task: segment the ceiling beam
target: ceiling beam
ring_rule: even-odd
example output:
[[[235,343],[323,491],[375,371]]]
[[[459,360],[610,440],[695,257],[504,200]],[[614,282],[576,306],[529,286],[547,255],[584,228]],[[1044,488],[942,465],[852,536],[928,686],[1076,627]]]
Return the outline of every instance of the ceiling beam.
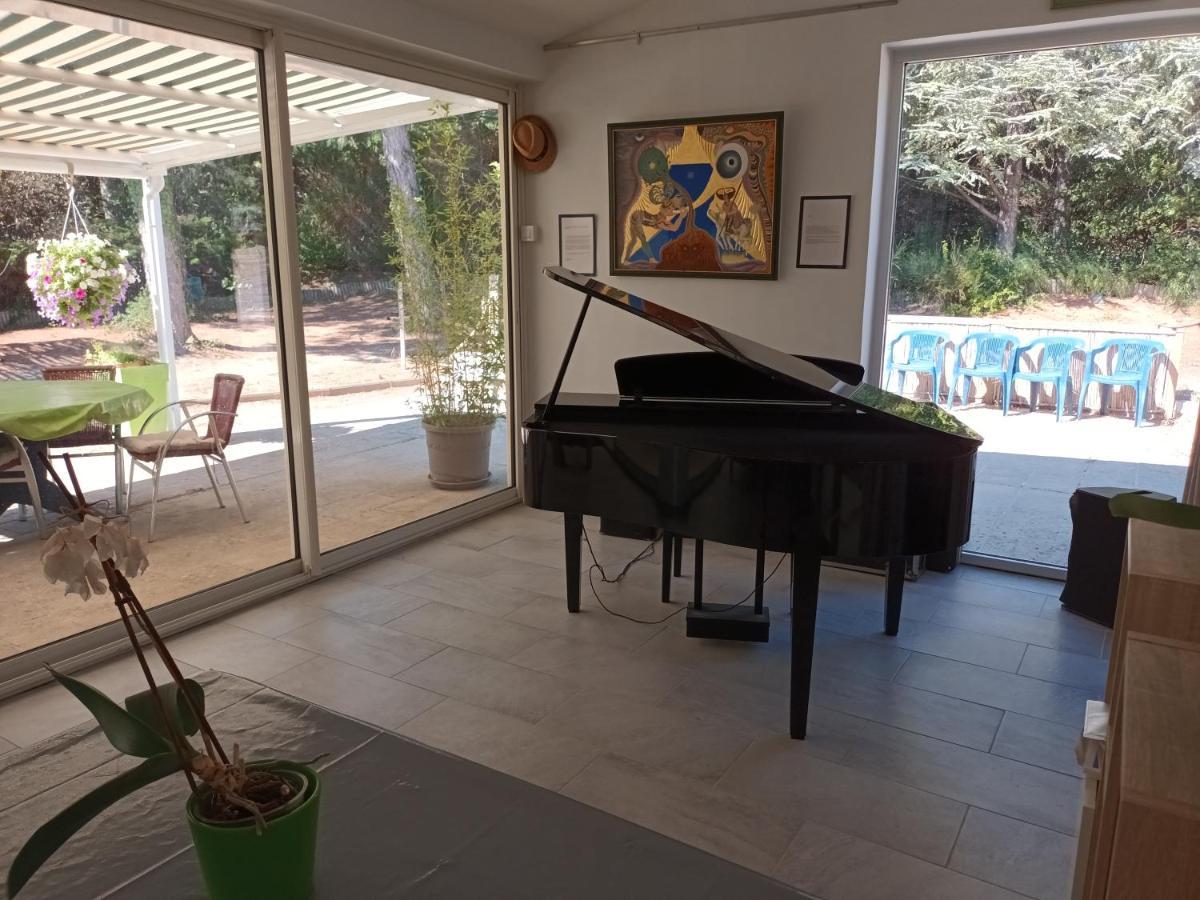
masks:
[[[228,145],[229,140],[218,135],[144,125],[132,125],[110,120],[99,120],[73,116],[57,116],[0,108],[0,121],[13,123],[46,125],[84,129],[91,131],[140,136],[165,137],[176,140],[210,144]]]
[[[45,82],[51,85],[68,85],[122,93],[135,96],[160,99],[258,113],[259,106],[256,100],[181,89],[127,79],[25,63],[0,60],[0,75]],[[295,119],[336,121],[335,116],[324,112],[289,105],[289,114]]]
[[[60,148],[50,148],[45,145],[25,144],[15,141],[0,141],[0,169],[37,172],[52,174],[68,174],[71,167],[78,176],[126,178],[144,178],[148,169],[145,165],[132,157],[117,153],[66,147]]]

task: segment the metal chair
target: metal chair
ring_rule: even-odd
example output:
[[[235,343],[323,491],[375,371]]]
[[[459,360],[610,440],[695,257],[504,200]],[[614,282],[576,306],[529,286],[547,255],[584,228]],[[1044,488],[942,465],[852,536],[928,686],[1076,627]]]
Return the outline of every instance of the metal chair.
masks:
[[[46,525],[37,478],[30,459],[21,441],[14,436],[0,433],[0,483],[23,483],[28,491],[38,530],[39,538],[46,535]],[[18,503],[20,520],[25,519],[24,504]]]
[[[124,492],[124,472],[118,444],[121,435],[119,425],[111,425],[97,421],[91,421],[83,429],[68,435],[52,439],[48,443],[48,453],[51,458],[61,458],[63,453],[55,454],[54,451],[71,449],[72,458],[113,455],[114,461],[114,485],[116,506],[119,512]],[[43,381],[65,381],[116,380],[116,366],[68,366],[42,368]],[[82,453],[74,452],[73,447],[109,447],[105,450]]]
[[[1135,391],[1134,427],[1141,425],[1148,400],[1148,390],[1150,377],[1156,357],[1167,353],[1165,345],[1158,341],[1144,339],[1117,338],[1106,341],[1088,353],[1079,395],[1077,420],[1082,419],[1088,387],[1094,383],[1101,387],[1100,414],[1106,414],[1111,386],[1132,386]],[[1097,371],[1097,361],[1103,356],[1107,358],[1109,371],[1105,373]]]
[[[903,394],[907,373],[928,374],[932,380],[931,395],[935,404],[939,400],[943,355],[948,338],[947,334],[941,331],[916,329],[901,332],[888,345],[885,357],[885,388],[890,382],[890,378],[893,372],[899,373],[898,393]],[[904,361],[895,360],[896,346],[907,339],[908,353]]]
[[[1011,381],[1028,381],[1030,386],[1030,412],[1036,411],[1040,385],[1049,382],[1054,384],[1056,404],[1056,421],[1061,421],[1066,397],[1070,382],[1070,366],[1074,353],[1083,350],[1085,343],[1082,338],[1062,336],[1049,336],[1036,339],[1025,345],[1017,348],[1013,355]],[[1021,361],[1024,356],[1029,356],[1031,366],[1037,366],[1026,371],[1020,369]],[[1003,410],[1006,415],[1011,397],[1011,389]],[[1040,350],[1040,356],[1035,357],[1035,351]]]
[[[153,491],[148,541],[153,541],[154,537],[161,471],[165,458],[200,456],[220,508],[225,508],[210,462],[221,463],[244,523],[249,521],[225,454],[225,449],[231,441],[233,426],[244,383],[242,375],[218,374],[214,378],[213,392],[209,409],[193,414],[186,400],[164,405],[146,417],[147,424],[158,412],[178,404],[187,416],[182,423],[172,431],[144,434],[145,422],[137,435],[120,439],[121,446],[130,456],[130,468],[125,507],[130,506],[135,468],[140,467],[153,476]],[[195,422],[207,420],[207,430],[203,436],[195,429]]]
[[[956,395],[961,378],[963,385],[963,406],[969,399],[971,378],[995,379],[1000,381],[1002,389],[1001,408],[1006,415],[1011,392],[1012,352],[1019,344],[1019,340],[1013,335],[1003,333],[977,332],[966,336],[958,347],[950,383],[949,408],[953,409]],[[970,365],[965,362],[969,357],[972,361]]]

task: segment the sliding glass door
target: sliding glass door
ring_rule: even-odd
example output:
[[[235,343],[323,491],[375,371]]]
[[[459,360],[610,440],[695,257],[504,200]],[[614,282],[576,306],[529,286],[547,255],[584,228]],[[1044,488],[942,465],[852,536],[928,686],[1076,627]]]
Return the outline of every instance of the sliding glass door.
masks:
[[[5,258],[0,290],[0,454],[11,461],[0,484],[0,657],[15,655],[116,620],[116,610],[105,596],[83,602],[43,577],[39,528],[53,529],[67,500],[41,466],[44,453],[67,486],[73,472],[85,497],[101,515],[127,515],[132,532],[147,544],[151,566],[136,582],[145,606],[158,607],[296,558],[291,478],[283,410],[277,320],[279,300],[265,274],[272,256],[265,223],[260,52],[254,48],[44,3],[36,15],[0,14],[0,56],[25,68],[0,80],[0,240]],[[99,410],[90,420],[75,415],[96,380],[126,405],[119,417]],[[28,469],[42,501],[35,510],[24,471]],[[20,414],[25,394],[39,408]]]
[[[309,403],[316,482],[317,520],[322,552],[335,549],[453,508],[510,486],[505,278],[505,224],[501,146],[503,108],[492,100],[288,53],[286,63],[289,103],[321,115],[321,120],[292,125],[292,161]]]
[[[510,375],[507,174],[504,147],[509,91],[410,69],[360,51],[346,67],[343,50],[283,30],[267,33],[156,6],[132,4],[153,25],[48,3],[7,13],[0,0],[0,54],[11,70],[0,78],[0,454],[0,694],[34,677],[42,662],[67,663],[120,647],[115,610],[103,595],[84,602],[45,581],[40,540],[62,519],[67,500],[42,464],[43,453],[68,485],[67,452],[81,489],[100,515],[124,517],[149,551],[150,568],[134,582],[142,601],[168,630],[376,552],[513,498]],[[61,404],[60,428],[22,412],[26,392]],[[74,397],[95,390],[97,380],[120,402],[77,410]]]

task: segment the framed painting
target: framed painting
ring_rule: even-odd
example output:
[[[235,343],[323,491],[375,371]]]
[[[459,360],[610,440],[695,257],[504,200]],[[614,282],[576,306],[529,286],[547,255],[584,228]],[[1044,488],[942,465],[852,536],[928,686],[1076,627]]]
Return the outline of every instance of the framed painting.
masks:
[[[610,259],[612,274],[767,279],[777,279],[783,112],[614,124],[608,125],[610,216]]]

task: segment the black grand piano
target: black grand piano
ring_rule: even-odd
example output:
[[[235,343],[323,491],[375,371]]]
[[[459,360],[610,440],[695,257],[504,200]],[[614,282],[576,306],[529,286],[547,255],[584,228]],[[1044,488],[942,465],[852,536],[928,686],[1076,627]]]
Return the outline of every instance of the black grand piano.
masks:
[[[549,267],[546,276],[583,294],[583,304],[551,392],[536,404],[523,429],[526,505],[564,513],[568,611],[579,612],[583,514],[658,527],[668,534],[791,554],[791,736],[805,737],[821,562],[823,558],[897,559],[954,550],[968,540],[978,435],[935,404],[912,401],[865,383],[859,365],[816,357],[792,356],[560,267]],[[702,345],[707,352],[624,359],[619,365],[620,395],[573,394],[560,391],[591,300],[609,303]],[[743,635],[763,613],[760,597],[754,607],[688,609],[688,633],[697,636]],[[889,632],[898,626],[899,604],[889,612]]]

